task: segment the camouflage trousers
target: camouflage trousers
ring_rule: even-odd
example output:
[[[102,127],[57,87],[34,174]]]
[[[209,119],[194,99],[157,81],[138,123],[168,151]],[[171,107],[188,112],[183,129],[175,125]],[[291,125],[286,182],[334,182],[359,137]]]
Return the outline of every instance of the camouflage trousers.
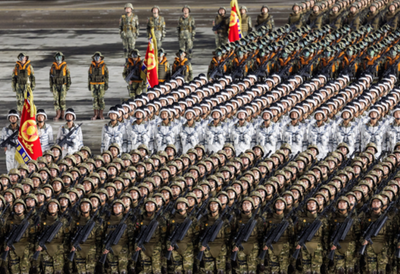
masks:
[[[107,259],[109,267],[107,268],[106,269],[106,273],[120,273],[123,271],[127,272],[128,263],[129,257],[128,247],[123,247],[117,256],[110,253],[108,254]]]
[[[28,85],[24,85],[22,86],[18,84],[16,86],[16,92],[17,106],[17,110],[20,112],[22,112],[23,107],[24,103],[24,96],[26,89]]]
[[[306,249],[302,249],[302,261],[303,273],[307,273],[309,272],[313,273],[318,274],[321,272],[321,267],[323,263],[324,256],[323,251],[322,244],[318,243],[317,247],[313,254],[312,254]]]
[[[139,83],[135,83],[135,82],[131,84],[126,88],[128,88],[129,96],[129,97],[133,99],[134,98],[139,95],[143,93],[144,86],[143,82]]]
[[[28,244],[28,246],[24,251],[22,257],[19,257],[15,252],[15,251],[10,250],[9,255],[9,261],[8,259],[9,265],[10,273],[13,274],[19,273],[28,274],[31,266],[30,257],[32,255],[30,251],[31,248]]]
[[[44,250],[40,253],[42,253],[41,258],[42,269],[43,273],[48,274],[58,272],[62,273],[63,272],[64,262],[64,249],[60,247],[56,253],[51,255],[49,254],[47,250]]]
[[[374,271],[378,271],[378,274],[381,270],[383,274],[384,273],[386,272],[386,266],[388,263],[388,252],[389,248],[386,244],[379,253],[376,253],[370,244],[368,244],[367,249],[366,247],[365,258],[366,270],[370,272],[371,273]]]
[[[172,268],[174,272],[192,271],[193,273],[194,256],[193,251],[194,249],[193,244],[189,243],[187,246],[187,248],[183,253],[181,256],[179,252],[174,249],[172,252],[171,261],[172,259]]]
[[[188,59],[190,60],[192,57],[193,46],[193,42],[192,38],[187,37],[185,38],[179,38],[179,48],[187,52],[188,54]]]
[[[140,274],[144,274],[151,273],[157,274],[161,273],[161,263],[162,249],[160,241],[154,248],[151,257],[147,256],[142,250],[140,253],[140,259],[142,267],[142,272],[141,270]]]
[[[270,272],[275,272],[280,273],[278,272],[283,271],[287,272],[290,264],[290,244],[288,243],[284,243],[281,251],[279,255],[275,255],[273,250],[269,249],[268,250],[268,257]]]
[[[237,258],[237,262],[236,273],[240,274],[247,273],[251,272],[256,273],[257,269],[258,260],[259,248],[257,243],[254,243],[250,255],[246,255],[243,251],[238,251]]]
[[[334,265],[333,269],[336,271],[340,270],[349,271],[351,268],[354,272],[354,268],[357,262],[358,257],[357,256],[356,243],[354,242],[350,242],[346,252],[341,252],[341,250],[336,250],[335,253],[334,261]]]
[[[215,40],[216,48],[218,48],[228,43],[228,38],[227,34],[215,34]]]
[[[224,243],[220,252],[216,258],[214,258],[208,249],[205,250],[203,256],[204,268],[201,269],[202,273],[206,273],[208,271],[212,273],[216,270],[217,270],[217,272],[221,270],[225,272],[226,263],[227,251],[227,247]]]
[[[67,89],[66,85],[58,86],[54,85],[52,88],[53,92],[54,102],[54,108],[56,111],[59,110],[66,110],[66,101]]]
[[[135,49],[136,38],[134,37],[125,37],[123,38],[122,39],[123,48],[124,54],[124,58],[129,58],[129,54],[131,50]]]
[[[104,110],[105,106],[105,102],[104,98],[105,94],[105,86],[100,84],[95,84],[97,85],[90,85],[90,88],[93,99],[93,109],[96,110]]]
[[[96,256],[96,248],[94,245],[89,251],[87,254],[82,254],[82,252],[78,251],[76,251],[74,259],[74,264],[79,274],[84,273],[90,272],[91,273],[95,273],[95,269],[97,261],[98,256]]]

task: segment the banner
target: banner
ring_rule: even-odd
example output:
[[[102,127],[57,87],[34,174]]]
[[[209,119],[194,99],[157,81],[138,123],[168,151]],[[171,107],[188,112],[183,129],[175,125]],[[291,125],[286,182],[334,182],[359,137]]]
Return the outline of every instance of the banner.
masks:
[[[152,28],[151,30],[149,39],[148,46],[143,64],[142,69],[142,77],[144,73],[145,75],[147,89],[153,87],[159,83],[158,80],[158,57],[157,42],[154,33],[154,29]]]
[[[228,38],[230,42],[238,41],[241,37],[241,18],[240,11],[239,9],[237,0],[232,0],[231,3],[231,10],[229,26],[228,34]]]
[[[26,163],[31,159],[35,160],[42,155],[42,150],[41,146],[35,117],[36,115],[36,108],[33,101],[33,94],[30,86],[25,93],[24,106],[21,114],[20,125],[17,143],[16,149],[15,158],[19,163]]]

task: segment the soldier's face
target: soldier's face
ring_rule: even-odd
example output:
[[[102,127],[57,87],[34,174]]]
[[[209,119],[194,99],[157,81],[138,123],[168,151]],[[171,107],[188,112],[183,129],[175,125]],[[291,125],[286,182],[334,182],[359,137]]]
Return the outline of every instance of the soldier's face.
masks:
[[[188,8],[184,8],[183,10],[183,14],[186,19],[189,15],[189,9]]]
[[[285,208],[285,203],[283,201],[279,200],[275,203],[275,207],[276,211],[283,211]]]
[[[370,9],[371,13],[374,13],[376,11],[376,7],[375,6],[371,6]]]
[[[125,12],[128,14],[132,13],[132,9],[128,7],[126,9],[125,7]]]
[[[307,207],[308,211],[312,212],[317,210],[317,205],[315,201],[310,201],[307,203]]]
[[[16,214],[17,215],[22,215],[24,211],[24,207],[23,204],[17,203],[19,204],[14,205],[14,211]]]
[[[90,210],[90,204],[86,202],[84,203],[82,203],[80,207],[81,211],[81,212],[86,213],[88,213]],[[96,198],[95,200],[97,200]]]
[[[247,213],[247,214],[251,212],[252,208],[252,203],[249,201],[244,201],[242,205],[243,212]]]
[[[155,7],[152,11],[153,16],[154,18],[158,17],[159,13],[159,10],[156,8]]]
[[[293,203],[293,197],[289,195],[285,195],[284,198],[287,204],[290,205]]]
[[[246,14],[246,10],[244,9],[242,9],[240,10],[241,14]]]
[[[380,211],[380,210],[382,206],[382,202],[380,200],[376,199],[373,200],[371,205],[373,210],[376,211]]]
[[[227,195],[221,195],[219,196],[218,197],[218,198],[222,205],[226,205],[228,201],[228,197],[225,196]]]
[[[226,14],[224,13],[226,13],[224,9],[219,9],[218,12],[218,14],[222,16]]]
[[[26,63],[27,59],[27,57],[25,56],[21,56],[19,59],[22,64]]]
[[[120,215],[122,213],[123,209],[123,205],[119,203],[117,203],[113,205],[113,213],[116,215]]]
[[[10,116],[9,119],[10,123],[15,124],[18,120],[19,119],[15,116]]]
[[[98,199],[93,197],[93,198],[90,199],[91,202],[94,208],[97,208],[99,205],[99,200]]]
[[[300,9],[299,8],[298,6],[293,6],[293,9],[292,9],[295,14],[298,14]]]
[[[57,213],[58,209],[58,205],[55,203],[50,203],[48,207],[48,210],[50,214],[54,214]]]
[[[266,8],[264,8],[260,11],[264,14],[267,14],[268,13],[268,9]]]

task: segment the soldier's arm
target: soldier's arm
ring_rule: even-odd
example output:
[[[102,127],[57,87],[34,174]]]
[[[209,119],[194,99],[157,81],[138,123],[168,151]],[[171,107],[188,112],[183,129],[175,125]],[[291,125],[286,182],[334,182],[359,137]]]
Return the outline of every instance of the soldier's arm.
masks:
[[[72,82],[71,81],[70,71],[68,67],[66,69],[67,85],[66,83],[67,89],[68,91]]]
[[[105,86],[105,90],[108,90],[109,84],[109,73],[108,69],[106,65],[104,65],[104,70]]]
[[[191,22],[192,32],[192,38],[194,38],[196,33],[195,20],[192,16],[191,18]]]
[[[162,16],[162,38],[165,38],[166,34],[166,24],[164,19]]]
[[[34,90],[36,85],[34,71],[33,67],[30,65],[30,69],[31,73],[30,75],[31,87],[32,91]]]
[[[193,72],[191,64],[188,64],[188,74],[189,72],[188,76],[188,80],[189,82],[193,80]]]
[[[135,17],[136,21],[135,19],[136,33],[137,37],[139,37],[139,20],[137,15],[135,15]]]
[[[15,93],[16,91],[16,81],[15,72],[16,68],[14,68],[11,76],[11,81],[12,89]]]
[[[50,69],[49,76],[49,81],[50,91],[52,92],[53,85],[52,80],[52,76],[53,64]]]

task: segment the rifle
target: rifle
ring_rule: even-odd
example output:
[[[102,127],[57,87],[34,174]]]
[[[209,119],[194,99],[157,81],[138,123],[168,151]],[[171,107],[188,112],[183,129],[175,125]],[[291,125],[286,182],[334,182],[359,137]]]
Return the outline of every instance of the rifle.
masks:
[[[352,217],[354,211],[355,211],[356,206],[355,204],[352,210],[351,210],[345,220],[339,225],[339,229],[336,229],[335,232],[332,237],[333,241],[333,245],[340,249],[341,247],[339,242],[344,240],[349,232],[354,221]],[[328,256],[329,260],[333,261],[335,252],[335,250],[331,250]]]
[[[209,244],[209,243],[214,241],[218,235],[224,223],[224,218],[227,211],[227,207],[225,207],[225,208],[220,215],[218,219],[214,222],[212,226],[207,227],[207,228],[203,235],[201,239],[201,245],[209,250],[210,249]],[[203,257],[204,251],[199,251],[199,252],[196,258],[200,261],[201,261]]]
[[[258,216],[259,206],[246,224],[242,224],[240,227],[238,232],[234,238],[234,246],[238,247],[241,251],[242,250],[244,249],[242,245],[243,242],[247,242],[255,227],[257,223],[257,219],[254,217]],[[231,258],[233,261],[236,261],[238,251],[236,251],[232,253]]]
[[[129,82],[132,80],[130,79],[138,80],[142,80],[141,78],[134,74],[138,73],[137,72],[136,66],[133,66],[133,67],[130,71],[128,75],[125,77],[125,81],[129,84]]]
[[[217,24],[212,27],[212,31],[215,31],[213,32],[217,31],[226,25],[226,21],[225,19],[223,20],[219,23]]]
[[[1,142],[0,146],[3,148],[7,146],[8,145],[12,146],[10,147],[15,147],[18,145],[12,140],[18,135],[19,131],[20,130],[17,130],[12,134],[5,140]]]
[[[9,202],[5,207],[0,216],[0,221],[1,219],[4,223],[4,218],[3,217],[5,213],[8,209],[10,206]]]
[[[198,220],[207,213],[207,207],[206,209],[209,200],[211,196],[209,196],[202,204],[199,208],[196,214],[196,219]]]
[[[142,228],[141,232],[135,241],[137,244],[137,246],[143,250],[145,250],[145,246],[143,245],[149,242],[153,236],[159,224],[158,220],[157,220],[160,215],[162,211],[161,208],[155,215],[154,217],[147,226],[142,226]],[[135,251],[134,255],[132,257],[133,262],[137,262],[140,252],[141,251]]]
[[[94,228],[96,223],[95,221],[95,217],[97,217],[98,210],[96,210],[92,216],[85,225],[79,226],[76,233],[75,234],[72,239],[72,245],[75,249],[80,251],[81,249],[80,244],[81,244],[85,243]],[[76,251],[71,251],[67,258],[72,262],[74,258]]]
[[[245,59],[242,64],[239,65],[231,74],[232,79],[237,79],[235,78],[241,77],[239,78],[243,77],[245,71],[244,70],[244,69],[247,64],[252,58],[249,57]]]
[[[66,143],[68,146],[72,146],[72,142],[67,140],[80,126],[81,128],[82,123],[81,123],[79,124],[77,125],[79,126],[74,126],[62,139],[57,142],[57,144],[61,147],[63,147]]]
[[[175,78],[183,74],[182,73],[183,71],[185,71],[183,70],[187,68],[187,64],[184,65],[180,67],[180,68],[175,71],[175,72],[171,77],[171,79]]]
[[[197,204],[187,216],[183,222],[176,227],[169,238],[170,240],[170,244],[174,249],[178,249],[179,247],[177,244],[178,241],[182,241],[186,235],[189,229],[193,222],[191,216],[195,211]],[[169,260],[170,260],[172,252],[173,251],[167,251],[166,255],[165,257]]]
[[[24,219],[19,225],[14,226],[12,230],[8,233],[5,240],[6,244],[6,245],[9,249],[8,251],[4,251],[0,258],[4,261],[7,259],[10,250],[15,250],[14,244],[19,242],[25,233],[29,226],[30,225],[29,220],[33,210],[30,210],[29,212]]]
[[[130,209],[130,210],[122,219],[115,229],[108,234],[105,240],[105,250],[109,250],[113,255],[114,253],[112,247],[114,245],[118,244],[121,238],[127,227],[126,223],[125,223],[127,219],[130,214],[132,209]],[[108,253],[106,254],[102,254],[100,258],[99,262],[104,265],[105,264]]]
[[[232,60],[234,56],[234,54],[232,54],[224,60],[219,64],[218,65],[210,74],[209,78],[214,79],[214,77],[219,76],[217,77],[222,77],[223,75],[223,68],[224,66],[227,62]]]

